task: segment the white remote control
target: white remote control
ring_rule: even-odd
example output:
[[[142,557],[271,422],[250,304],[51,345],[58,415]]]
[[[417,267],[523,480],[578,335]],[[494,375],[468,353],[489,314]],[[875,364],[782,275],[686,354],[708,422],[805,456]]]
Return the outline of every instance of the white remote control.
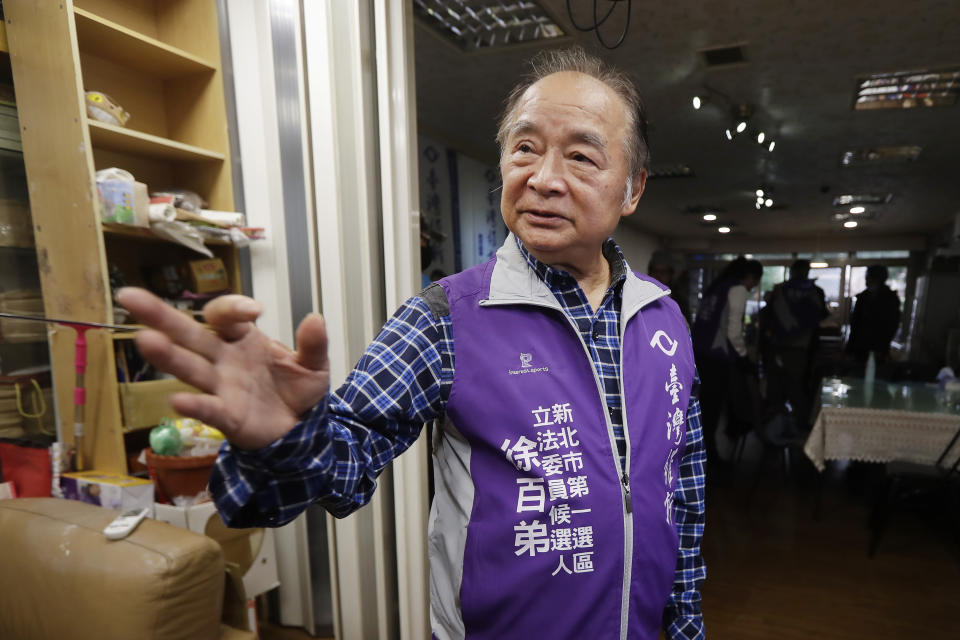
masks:
[[[127,511],[118,516],[104,528],[103,532],[106,537],[111,540],[118,540],[127,537],[139,524],[149,512],[149,508],[142,508]]]

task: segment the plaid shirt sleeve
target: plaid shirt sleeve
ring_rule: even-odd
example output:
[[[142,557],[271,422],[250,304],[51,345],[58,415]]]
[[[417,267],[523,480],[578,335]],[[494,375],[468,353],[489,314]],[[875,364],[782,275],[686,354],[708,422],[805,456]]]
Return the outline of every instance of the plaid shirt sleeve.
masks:
[[[705,519],[705,481],[704,468],[706,457],[702,434],[698,396],[700,382],[697,376],[687,412],[686,431],[686,449],[679,466],[674,506],[674,515],[679,537],[679,549],[673,590],[664,612],[663,627],[669,640],[701,640],[706,638],[702,615],[700,590],[707,573],[700,551]]]
[[[448,317],[436,318],[423,298],[417,296],[407,301],[383,327],[341,387],[308,412],[288,434],[259,451],[243,451],[224,444],[209,481],[211,494],[225,523],[231,527],[279,526],[292,520],[314,502],[318,502],[336,517],[345,517],[371,500],[379,473],[393,459],[410,446],[419,435],[423,425],[443,412],[452,378],[452,367]]]

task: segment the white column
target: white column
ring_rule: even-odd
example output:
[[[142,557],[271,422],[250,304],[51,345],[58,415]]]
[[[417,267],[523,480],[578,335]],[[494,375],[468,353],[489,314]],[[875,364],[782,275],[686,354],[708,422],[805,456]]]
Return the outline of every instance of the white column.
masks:
[[[386,304],[390,310],[420,289],[419,238],[419,203],[417,181],[416,99],[415,92],[412,3],[389,0],[374,0],[376,35],[376,61],[379,119]],[[428,455],[425,437],[421,437],[412,447],[394,462],[396,540],[400,617],[400,637],[404,640],[420,640],[430,637],[427,538],[428,498]]]
[[[372,23],[368,2],[303,2],[305,48],[312,145],[313,176],[323,312],[327,322],[332,386],[340,384],[385,320],[384,272],[377,141],[375,80],[369,62],[373,54]],[[381,477],[372,503],[344,520],[329,520],[332,529],[331,562],[333,574],[338,638],[377,638],[387,640],[397,637],[395,606],[397,591],[391,479],[389,469]]]
[[[289,280],[285,255],[286,239],[274,80],[274,64],[268,3],[252,0],[232,0],[227,4],[232,58],[234,69],[234,85],[246,214],[249,226],[264,227],[267,240],[252,243],[250,251],[253,281],[253,296],[262,303],[264,311],[257,324],[262,331],[288,345],[293,345],[293,336]],[[280,620],[283,624],[313,628],[309,551],[305,516],[276,531],[278,571],[280,580],[279,597]]]

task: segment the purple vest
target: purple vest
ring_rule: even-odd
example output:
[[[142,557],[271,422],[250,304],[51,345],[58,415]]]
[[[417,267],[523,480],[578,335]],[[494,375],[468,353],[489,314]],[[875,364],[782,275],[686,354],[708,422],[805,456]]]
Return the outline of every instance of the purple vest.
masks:
[[[623,404],[629,448],[626,474],[620,467],[602,388],[580,336],[544,283],[527,267],[511,236],[492,261],[443,280],[453,324],[455,376],[447,407],[447,418],[435,448],[437,495],[431,512],[431,618],[437,638],[657,638],[664,607],[673,585],[678,546],[672,503],[679,463],[685,448],[685,416],[694,374],[694,361],[686,325],[674,302],[657,285],[631,273],[625,285],[621,325]]]

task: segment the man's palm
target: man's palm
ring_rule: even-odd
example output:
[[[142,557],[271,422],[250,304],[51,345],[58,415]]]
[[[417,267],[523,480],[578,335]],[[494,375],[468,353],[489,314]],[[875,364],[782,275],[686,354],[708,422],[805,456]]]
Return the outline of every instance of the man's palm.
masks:
[[[263,334],[251,322],[260,313],[256,302],[239,296],[225,296],[210,303],[204,310],[206,318],[218,333],[212,333],[145,291],[126,289],[118,294],[118,301],[154,331],[143,331],[136,341],[144,356],[159,368],[198,388],[202,394],[182,393],[171,396],[171,403],[178,412],[196,418],[221,429],[232,444],[243,449],[254,449],[266,446],[289,431],[301,415],[322,399],[329,387],[329,369],[326,356],[326,335],[322,319],[316,315],[308,316],[297,331],[298,351],[294,352]]]

